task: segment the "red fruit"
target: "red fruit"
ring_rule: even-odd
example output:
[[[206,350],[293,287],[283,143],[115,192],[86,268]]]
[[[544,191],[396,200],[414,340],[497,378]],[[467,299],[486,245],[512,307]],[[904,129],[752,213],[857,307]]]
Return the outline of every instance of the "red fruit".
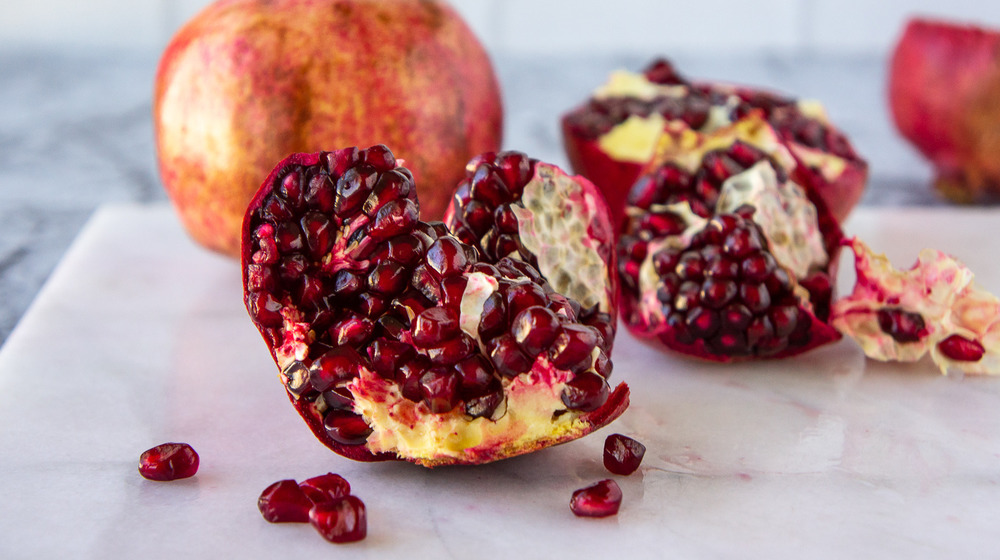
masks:
[[[574,491],[570,503],[570,510],[579,517],[606,517],[617,514],[621,505],[622,495],[621,489],[614,480],[606,479],[587,487]]]
[[[605,378],[611,370],[606,354],[596,345],[605,332],[583,324],[580,304],[554,291],[529,262],[483,255],[450,234],[444,224],[417,221],[416,192],[405,168],[387,165],[393,160],[383,145],[364,150],[350,149],[292,156],[276,165],[249,206],[243,229],[243,276],[248,313],[269,347],[291,400],[317,437],[337,453],[359,460],[403,459],[428,466],[484,463],[578,438],[612,421],[627,407],[628,389],[623,383],[611,392]],[[281,232],[305,230],[324,215],[331,233],[317,254],[315,244],[281,241]],[[325,185],[300,198],[289,194],[288,177],[307,185]],[[563,398],[580,393],[579,381],[597,377],[601,382],[583,398]],[[393,175],[394,196],[387,196],[377,187]],[[375,151],[384,163],[374,167],[369,161]],[[593,343],[589,356],[582,348]]]
[[[645,446],[636,440],[620,434],[613,434],[606,437],[603,456],[604,465],[609,472],[620,475],[628,475],[636,471],[640,465],[646,450]]]
[[[507,257],[531,264],[555,291],[578,303],[577,313],[584,323],[597,329],[601,351],[610,352],[617,321],[617,278],[615,272],[615,232],[609,218],[609,211],[601,193],[586,178],[569,176],[557,167],[531,158],[520,152],[484,153],[469,162],[465,179],[459,185],[444,218],[445,222],[460,240],[475,247],[488,259],[494,261]]]
[[[345,543],[363,540],[367,534],[367,521],[365,504],[353,494],[333,501],[316,504],[309,512],[309,521],[316,530],[328,541],[336,543]]]
[[[157,73],[153,106],[156,145],[161,178],[187,231],[202,245],[233,256],[239,255],[240,225],[248,202],[275,162],[288,154],[330,146],[368,145],[383,142],[393,145],[421,185],[424,219],[440,219],[454,186],[462,176],[462,165],[477,152],[499,149],[502,130],[502,105],[498,83],[487,53],[457,12],[442,0],[377,1],[373,0],[218,0],[194,17],[175,35],[163,53]],[[313,250],[320,252],[331,231],[312,221],[307,234]],[[296,211],[302,196],[323,188],[322,184],[296,183],[291,210],[276,206],[274,212]],[[372,154],[369,164],[378,167],[380,154]],[[333,202],[315,201],[319,209]]]
[[[662,135],[655,163],[630,193],[630,204],[619,241],[619,270],[623,296],[622,309],[626,325],[640,338],[692,356],[718,361],[794,355],[840,338],[838,333],[827,323],[832,294],[831,280],[842,233],[818,196],[789,178],[788,172],[798,164],[773,128],[758,116],[749,115],[732,126],[704,135],[685,128]]]
[[[909,21],[897,42],[891,60],[889,74],[889,102],[896,127],[934,166],[936,172],[935,187],[947,198],[961,202],[974,202],[1000,195],[1000,138],[995,132],[1000,117],[1000,31],[947,21],[914,19]]]
[[[301,489],[295,480],[288,479],[279,481],[272,484],[263,491],[258,500],[258,507],[263,517],[271,523],[293,522],[304,523],[309,521],[309,511],[313,504]]]
[[[807,188],[816,190],[837,220],[843,221],[860,198],[867,178],[867,163],[856,154],[846,137],[831,124],[819,104],[792,99],[766,91],[728,84],[691,82],[680,76],[669,62],[661,59],[652,63],[643,74],[619,71],[586,102],[563,116],[562,125],[564,145],[573,170],[589,178],[605,195],[617,225],[621,223],[629,189],[654,157],[657,143],[664,130],[684,128],[706,134],[728,125],[752,112],[762,114],[791,151],[796,163],[794,172]]]
[[[346,496],[350,494],[351,487],[348,481],[339,475],[332,473],[328,473],[302,481],[298,486],[311,503],[317,504],[337,499]]]
[[[147,450],[141,454],[138,468],[141,475],[149,480],[162,481],[168,481],[192,477],[196,474],[199,466],[199,456],[189,444],[183,443],[165,443]]]

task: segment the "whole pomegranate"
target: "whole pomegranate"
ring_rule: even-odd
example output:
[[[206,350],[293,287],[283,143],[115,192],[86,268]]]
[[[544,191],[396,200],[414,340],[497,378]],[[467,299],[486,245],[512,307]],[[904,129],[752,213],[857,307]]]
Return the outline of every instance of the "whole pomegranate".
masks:
[[[275,167],[249,205],[243,228],[242,262],[246,308],[271,351],[290,399],[318,438],[337,453],[359,460],[403,459],[428,466],[485,463],[578,438],[616,419],[628,405],[628,386],[609,387],[612,303],[606,299],[614,275],[610,219],[599,195],[590,183],[577,184],[559,169],[512,152],[477,155],[471,164],[473,196],[460,195],[471,183],[464,180],[456,198],[471,203],[484,193],[509,189],[494,214],[510,247],[501,251],[486,239],[483,252],[452,234],[442,222],[420,222],[414,177],[382,144],[360,150],[355,148],[290,156]],[[556,278],[551,284],[529,260],[545,263],[556,253],[583,267],[542,269]],[[587,238],[599,232],[603,237],[562,247],[564,236]],[[552,286],[573,286],[572,294],[557,292]],[[460,212],[463,225],[476,213]],[[578,219],[561,221],[565,209]],[[575,297],[594,299],[585,307]]]
[[[385,143],[393,145],[421,185],[422,213],[427,220],[440,218],[469,157],[500,147],[502,128],[501,96],[490,60],[475,36],[448,3],[436,0],[218,0],[195,17],[176,34],[164,52],[157,71],[153,107],[157,154],[163,183],[188,232],[203,246],[234,256],[239,255],[240,225],[248,203],[275,162],[291,153],[316,151],[324,147]]]
[[[617,223],[621,222],[627,197],[632,184],[653,158],[658,140],[666,129],[682,125],[704,134],[729,126],[752,111],[760,113],[784,141],[795,160],[795,172],[803,186],[816,191],[836,218],[842,222],[862,196],[867,177],[867,164],[854,150],[847,138],[828,119],[822,106],[814,101],[798,100],[760,89],[713,82],[694,82],[682,77],[668,61],[658,58],[641,73],[618,71],[585,102],[562,117],[562,129],[565,149],[574,170],[590,179],[601,189],[609,203]]]
[[[892,53],[889,81],[889,101],[896,127],[934,166],[937,174],[934,186],[947,198],[961,202],[973,202],[1000,196],[1000,98],[1000,31],[938,20],[914,19],[907,24]]]

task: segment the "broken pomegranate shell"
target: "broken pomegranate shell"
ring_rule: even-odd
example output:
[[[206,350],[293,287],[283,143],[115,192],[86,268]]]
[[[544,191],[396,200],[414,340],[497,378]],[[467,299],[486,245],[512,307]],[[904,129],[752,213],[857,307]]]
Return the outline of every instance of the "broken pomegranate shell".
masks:
[[[657,59],[642,73],[618,71],[585,102],[562,117],[562,129],[564,145],[573,170],[590,179],[605,195],[617,224],[621,222],[629,189],[654,157],[658,141],[665,128],[682,126],[705,134],[726,127],[753,111],[760,112],[787,145],[796,162],[795,174],[803,185],[818,192],[833,215],[841,223],[860,199],[867,179],[867,163],[857,154],[844,134],[830,122],[820,104],[813,101],[798,100],[764,90],[721,83],[687,81],[667,60]]]
[[[621,384],[611,391],[606,379],[610,366],[591,327],[581,323],[571,299],[552,290],[530,264],[504,257],[493,262],[449,233],[444,223],[420,223],[413,178],[385,146],[292,155],[276,166],[250,204],[243,224],[243,278],[247,311],[269,347],[291,401],[317,437],[335,452],[360,461],[403,459],[427,466],[485,463],[578,438],[616,419],[628,405],[628,386]]]
[[[619,434],[613,434],[606,437],[603,455],[603,462],[606,469],[613,474],[628,475],[636,471],[640,465],[646,451],[646,447],[635,439]]]
[[[144,478],[156,481],[170,481],[192,477],[196,474],[200,463],[200,458],[193,448],[187,443],[164,443],[147,450],[140,455],[138,470]]]
[[[567,297],[566,305],[570,305],[583,323],[594,328],[602,353],[610,354],[617,325],[617,276],[615,272],[615,232],[611,223],[609,210],[600,191],[586,178],[568,175],[558,167],[534,159],[520,152],[485,153],[471,160],[466,168],[466,176],[459,184],[444,217],[445,224],[461,241],[476,248],[487,261],[495,262],[505,257],[530,264],[555,291]],[[573,349],[573,336],[566,336],[560,343],[570,355],[560,359],[569,365],[585,347]]]
[[[578,517],[608,517],[618,513],[623,496],[620,488],[614,480],[607,479],[573,492],[570,504],[571,511]]]
[[[890,64],[888,90],[890,107],[897,130],[933,164],[936,172],[935,188],[946,197],[957,202],[976,202],[1000,197],[1000,137],[995,133],[1000,117],[1000,30],[948,21],[916,18],[908,22],[893,51]]]
[[[660,139],[654,163],[632,188],[619,241],[619,271],[622,288],[622,316],[629,329],[640,339],[696,357],[723,362],[742,359],[791,356],[838,339],[840,334],[828,324],[835,265],[842,233],[818,194],[796,183],[789,174],[797,162],[776,131],[759,114],[750,114],[731,126],[704,135],[682,125],[668,130]]]
[[[954,371],[970,374],[1000,374],[1000,299],[977,286],[970,270],[951,256],[933,249],[924,249],[910,270],[896,270],[884,255],[876,254],[857,238],[844,242],[854,253],[857,278],[853,292],[834,303],[831,321],[837,329],[857,341],[868,357],[883,361],[915,362],[928,354],[943,373]]]

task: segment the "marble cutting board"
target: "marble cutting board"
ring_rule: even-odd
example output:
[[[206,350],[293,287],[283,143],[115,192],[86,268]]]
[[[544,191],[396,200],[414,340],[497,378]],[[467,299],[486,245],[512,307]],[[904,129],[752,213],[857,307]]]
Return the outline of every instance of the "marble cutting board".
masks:
[[[633,405],[617,423],[587,438],[528,456],[479,467],[426,469],[402,463],[358,464],[330,453],[313,438],[287,401],[265,347],[242,307],[238,263],[198,248],[184,235],[169,206],[114,205],[102,208],[87,225],[0,353],[0,558],[352,558],[923,558],[996,556],[1000,544],[1000,378],[941,377],[930,363],[890,365],[867,362],[854,344],[845,340],[798,358],[733,366],[705,364],[655,352],[623,333],[616,344],[614,377],[632,385]],[[921,247],[933,245],[965,260],[985,288],[1000,293],[1000,211],[994,209],[861,209],[844,228],[908,267]],[[258,513],[255,500],[264,486],[283,478],[305,478],[330,471],[345,475],[369,508],[369,537],[359,544],[329,545],[307,525],[269,525]],[[572,490],[609,476],[600,462],[604,437],[615,431],[636,437],[649,448],[640,472],[618,479],[625,496],[619,516],[600,520],[576,519],[567,508]],[[197,477],[172,483],[147,482],[135,472],[139,452],[164,441],[188,441],[201,453],[202,465]]]

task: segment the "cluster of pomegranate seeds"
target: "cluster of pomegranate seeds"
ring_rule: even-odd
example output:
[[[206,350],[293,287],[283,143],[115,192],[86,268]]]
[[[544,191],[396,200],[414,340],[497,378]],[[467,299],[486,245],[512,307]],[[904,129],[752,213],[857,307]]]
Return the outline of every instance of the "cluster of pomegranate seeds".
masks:
[[[607,437],[604,444],[603,461],[605,467],[610,473],[621,475],[629,475],[636,471],[640,465],[644,456],[646,448],[642,443],[621,434],[612,434]]]
[[[183,443],[165,443],[146,450],[140,456],[138,471],[144,478],[156,481],[170,481],[192,477],[196,474],[200,463],[199,456],[189,444]]]
[[[577,517],[608,517],[618,513],[623,496],[620,487],[614,480],[606,479],[584,488],[574,491],[570,503],[570,509]]]
[[[324,538],[334,543],[354,542],[365,538],[367,530],[365,505],[361,500],[350,493],[350,484],[342,477],[332,472],[299,482],[291,479],[282,480],[269,485],[258,498],[258,507],[265,520],[274,523],[311,523]]]

